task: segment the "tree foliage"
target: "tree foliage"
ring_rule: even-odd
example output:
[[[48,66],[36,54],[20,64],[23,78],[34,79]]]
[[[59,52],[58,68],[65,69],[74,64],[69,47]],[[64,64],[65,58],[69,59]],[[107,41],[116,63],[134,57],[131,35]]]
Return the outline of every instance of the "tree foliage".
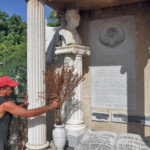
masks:
[[[17,96],[15,95],[16,99],[18,97],[22,97],[25,93],[26,92],[27,74],[27,27],[26,22],[23,22],[20,16],[19,16],[15,14],[14,15],[10,17],[7,13],[0,10],[0,62],[3,62],[5,66],[1,67],[0,65],[0,76],[5,76],[3,75],[9,76],[15,79],[19,82],[20,82],[19,86],[17,88]],[[59,21],[56,17],[56,11],[52,10],[50,14],[49,15],[49,19],[48,26],[57,27],[60,25]]]
[[[47,25],[52,27],[56,27],[60,26],[60,24],[59,19],[55,16],[57,16],[57,12],[54,10],[52,10],[49,15],[49,20],[51,21],[47,23]]]
[[[4,62],[4,66],[2,67],[0,67],[0,76],[2,76],[6,75],[11,77],[15,79],[20,83],[17,90],[17,94],[19,97],[24,95],[26,90],[26,82],[27,62],[26,55],[27,57],[27,52],[26,48],[27,42],[27,29],[26,23],[22,21],[21,17],[14,14],[14,15],[10,17],[4,11],[3,13],[0,9],[0,62]]]

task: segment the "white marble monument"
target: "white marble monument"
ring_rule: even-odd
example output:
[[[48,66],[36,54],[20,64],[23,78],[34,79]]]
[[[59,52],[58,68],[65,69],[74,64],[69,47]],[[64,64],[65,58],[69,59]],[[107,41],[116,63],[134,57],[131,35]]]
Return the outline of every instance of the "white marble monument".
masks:
[[[85,55],[90,55],[89,47],[83,46],[81,40],[80,36],[77,31],[76,29],[79,25],[80,19],[79,11],[75,9],[71,9],[66,11],[65,15],[66,21],[67,23],[65,27],[59,31],[59,34],[61,38],[62,42],[62,46],[56,48],[55,54],[58,55],[63,55],[64,57],[64,62],[69,64],[75,66],[75,72],[76,72],[80,75],[82,75],[82,57]],[[78,143],[81,137],[85,131],[87,126],[88,125],[85,125],[83,120],[82,103],[82,84],[81,82],[75,90],[75,94],[70,98],[72,99],[68,99],[64,106],[63,116],[66,123],[66,128],[68,132],[68,145],[72,147],[75,147]]]

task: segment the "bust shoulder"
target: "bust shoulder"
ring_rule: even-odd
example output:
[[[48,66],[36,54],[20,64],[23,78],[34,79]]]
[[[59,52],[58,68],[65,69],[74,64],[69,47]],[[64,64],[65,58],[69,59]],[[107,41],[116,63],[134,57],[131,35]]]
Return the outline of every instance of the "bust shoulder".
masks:
[[[61,29],[59,32],[59,34],[61,37],[62,42],[63,46],[73,44],[81,44],[81,42],[82,44],[81,39],[77,31],[76,30],[72,31],[70,31],[66,29]]]
[[[72,34],[69,30],[65,29],[61,29],[59,32],[59,35],[63,36],[67,36],[67,34]]]

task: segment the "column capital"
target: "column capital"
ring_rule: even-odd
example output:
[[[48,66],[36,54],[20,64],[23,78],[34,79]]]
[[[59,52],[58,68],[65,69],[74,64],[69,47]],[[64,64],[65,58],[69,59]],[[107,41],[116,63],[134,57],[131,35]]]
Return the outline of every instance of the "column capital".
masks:
[[[74,44],[65,46],[57,47],[56,48],[55,54],[58,55],[62,54],[66,55],[67,54],[71,54],[81,56],[86,55],[90,55],[90,48],[86,46]]]

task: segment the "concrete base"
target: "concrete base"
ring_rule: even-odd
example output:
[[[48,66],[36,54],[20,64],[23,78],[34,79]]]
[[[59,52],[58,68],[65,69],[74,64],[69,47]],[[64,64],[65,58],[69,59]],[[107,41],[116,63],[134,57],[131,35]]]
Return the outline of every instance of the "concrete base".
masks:
[[[83,136],[87,130],[87,128],[84,128],[86,129],[82,129],[81,131],[78,131],[75,133],[68,132],[67,137],[67,146],[75,148],[78,144]]]
[[[75,148],[78,144],[84,134],[83,134],[79,136],[77,136],[67,135],[67,144],[70,148],[71,147]]]

